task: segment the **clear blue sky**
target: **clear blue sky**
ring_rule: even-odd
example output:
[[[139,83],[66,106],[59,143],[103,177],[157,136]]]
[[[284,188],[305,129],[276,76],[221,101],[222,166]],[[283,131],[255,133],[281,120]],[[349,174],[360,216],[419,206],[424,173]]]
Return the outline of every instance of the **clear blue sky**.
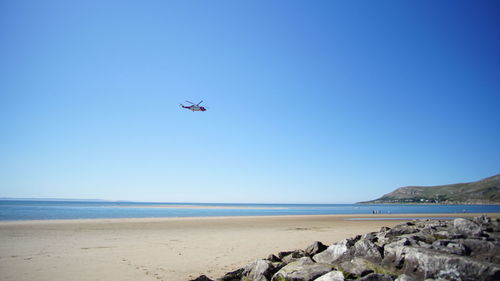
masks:
[[[119,1],[13,1],[1,0],[0,10],[0,197],[99,198],[103,199],[182,202],[347,203],[373,199],[404,185],[434,185],[477,180],[500,172],[500,1]],[[210,109],[205,112],[191,112],[178,107],[183,100],[203,101]]]

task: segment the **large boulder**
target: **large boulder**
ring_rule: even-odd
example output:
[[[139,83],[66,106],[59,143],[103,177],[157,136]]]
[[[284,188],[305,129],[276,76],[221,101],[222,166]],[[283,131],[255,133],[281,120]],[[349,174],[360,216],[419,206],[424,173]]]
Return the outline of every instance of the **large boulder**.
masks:
[[[353,247],[356,241],[355,239],[345,239],[341,241],[330,246],[324,251],[320,253],[313,256],[314,261],[319,263],[336,264],[340,263],[344,261],[347,261],[352,259],[354,255],[354,249]]]
[[[419,230],[418,227],[413,224],[407,225],[409,224],[403,224],[395,226],[393,228],[388,231],[387,230],[386,237],[388,237],[401,236],[402,235],[415,233],[420,231]]]
[[[481,236],[482,232],[482,230],[480,226],[476,223],[472,221],[465,219],[462,218],[458,218],[453,221],[453,226],[456,231],[457,232],[464,235],[477,237]]]
[[[268,260],[272,262],[281,262],[281,259],[275,255],[274,254],[270,254],[267,258],[267,260]]]
[[[408,222],[408,223],[397,225],[392,228],[384,227],[381,228],[381,231],[375,234],[376,238],[373,242],[382,247],[384,244],[391,243],[400,239],[403,237],[409,238],[417,236],[413,234],[420,233],[425,236],[425,233],[421,233],[422,231],[423,228],[413,222]],[[425,238],[421,240],[426,240]]]
[[[487,281],[500,280],[500,266],[495,264],[478,261],[467,257],[449,254],[430,249],[399,245],[395,244],[388,244],[384,249],[384,259],[382,263],[384,267],[393,269],[409,275],[419,280],[423,280],[427,278],[442,278],[452,280],[478,280],[478,279]]]
[[[340,264],[340,268],[345,272],[348,273],[349,277],[361,277],[374,272],[374,270],[369,266],[370,264],[368,261],[362,258],[355,258],[350,261],[343,262]]]
[[[273,275],[277,270],[277,269],[270,261],[266,260],[257,260],[250,264],[245,267],[242,273],[242,280],[247,281],[269,281]]]
[[[454,239],[461,238],[461,236],[457,237],[457,235],[446,230],[439,230],[441,231],[436,231],[432,232],[432,233],[436,239]]]
[[[466,246],[462,243],[458,241],[443,239],[442,240],[438,240],[433,243],[431,248],[442,252],[458,255],[469,255],[471,251],[469,247]]]
[[[332,271],[333,267],[330,264],[316,263],[309,257],[303,257],[298,260],[290,263],[281,269],[272,277],[272,281],[312,281],[328,272]]]
[[[375,232],[368,232],[370,233],[363,234],[360,239],[365,239],[375,243],[375,241],[376,243],[378,239],[377,237],[377,233]]]
[[[492,221],[493,220],[489,217],[484,215],[476,217],[475,217],[471,220],[476,223],[478,223],[476,224],[486,227],[484,228],[488,228],[491,227]]]
[[[382,248],[378,246],[369,240],[367,239],[359,239],[354,245],[354,256],[357,257],[362,257],[367,260],[369,260],[373,262],[378,263],[382,261]]]
[[[462,239],[456,241],[462,244],[470,250],[470,256],[480,261],[491,262],[491,263],[500,264],[500,241],[489,241],[477,239]]]
[[[283,257],[282,258],[281,260],[285,263],[287,264],[291,262],[295,261],[305,256],[307,256],[306,252],[302,250],[297,250]]]
[[[305,253],[310,256],[313,256],[327,249],[328,247],[321,242],[319,241],[315,241],[314,243],[309,246],[305,249]]]
[[[240,269],[230,272],[226,273],[223,277],[217,279],[217,281],[240,281],[243,275],[244,268],[240,268]]]
[[[339,271],[332,271],[330,272],[325,274],[314,280],[315,281],[344,281],[345,279],[343,273]]]
[[[281,259],[284,257],[289,255],[293,253],[295,251],[283,251],[278,253],[278,258]]]
[[[433,220],[427,219],[425,220],[419,220],[415,222],[415,226],[419,228],[423,231],[428,231],[426,230],[433,231],[439,231],[447,228],[448,226],[448,222],[443,220]]]

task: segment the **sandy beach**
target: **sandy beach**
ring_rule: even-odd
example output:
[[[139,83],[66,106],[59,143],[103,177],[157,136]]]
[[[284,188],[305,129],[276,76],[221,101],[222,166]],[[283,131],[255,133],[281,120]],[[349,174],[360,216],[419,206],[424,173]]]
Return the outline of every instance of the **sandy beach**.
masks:
[[[52,280],[72,280],[76,281],[101,280],[154,280],[183,281],[204,274],[212,278],[219,277],[226,272],[240,268],[256,259],[266,257],[270,254],[286,250],[303,249],[316,240],[329,244],[355,235],[378,230],[383,226],[391,226],[414,217],[463,217],[474,216],[479,214],[465,214],[373,215],[332,215],[257,217],[179,218],[151,219],[68,220],[0,222],[0,280]],[[355,220],[360,218],[396,218],[396,220]],[[488,214],[493,217],[500,217],[500,214]]]

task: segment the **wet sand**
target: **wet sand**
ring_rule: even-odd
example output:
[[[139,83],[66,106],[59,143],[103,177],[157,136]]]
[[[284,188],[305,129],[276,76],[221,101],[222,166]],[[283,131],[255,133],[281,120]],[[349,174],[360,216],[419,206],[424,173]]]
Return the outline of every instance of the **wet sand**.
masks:
[[[408,215],[366,214],[368,215],[328,215],[306,216],[185,218],[68,220],[0,222],[0,280],[48,280],[52,281],[63,280],[85,281],[92,280],[122,281],[129,280],[154,280],[183,281],[204,274],[214,278],[241,267],[259,258],[266,258],[269,254],[287,250],[303,249],[316,240],[330,244],[346,238],[372,231],[377,231],[383,226],[392,226],[413,217],[462,217],[475,216],[479,214],[428,214]],[[391,218],[391,220],[355,220],[359,218]],[[489,215],[493,217],[500,217],[498,213]]]

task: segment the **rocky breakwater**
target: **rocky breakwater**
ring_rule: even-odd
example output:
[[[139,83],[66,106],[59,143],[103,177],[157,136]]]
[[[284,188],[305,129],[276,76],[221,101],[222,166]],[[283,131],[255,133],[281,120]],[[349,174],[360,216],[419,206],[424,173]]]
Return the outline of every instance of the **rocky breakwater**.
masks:
[[[500,280],[500,220],[482,216],[471,219],[458,218],[450,221],[436,220],[417,220],[398,225],[392,228],[384,227],[378,232],[373,232],[340,241],[327,247],[320,242],[315,242],[306,249],[279,253],[254,262],[245,267],[226,274],[215,280],[220,281],[338,281],[349,280],[376,281],[446,280],[486,280],[491,281]],[[191,281],[215,281],[203,275]]]

